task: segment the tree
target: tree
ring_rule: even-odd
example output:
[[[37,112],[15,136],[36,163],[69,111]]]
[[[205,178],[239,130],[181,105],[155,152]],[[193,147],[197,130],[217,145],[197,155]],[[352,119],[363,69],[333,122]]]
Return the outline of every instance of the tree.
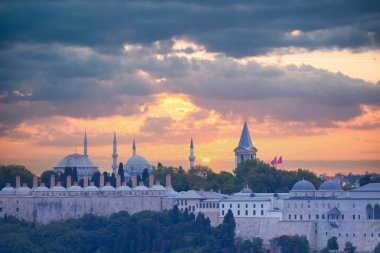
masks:
[[[147,185],[149,177],[149,174],[148,169],[145,168],[143,171],[142,175],[141,176],[141,180],[145,183],[143,184]]]
[[[334,236],[330,238],[329,239],[327,243],[327,248],[330,250],[339,250],[339,246],[337,241],[337,237]]]
[[[114,187],[116,187],[116,178],[114,173],[112,173],[112,174],[109,180],[110,180],[110,184]]]
[[[11,185],[15,186],[16,176],[19,175],[22,183],[27,183],[28,187],[32,187],[33,177],[35,175],[23,166],[19,165],[0,165],[0,188],[1,190],[4,186],[5,188],[6,183],[11,183]]]
[[[93,184],[98,187],[100,186],[100,172],[99,171],[95,172],[92,176],[91,181],[95,183]]]
[[[352,243],[348,241],[348,242],[345,243],[344,253],[345,252],[346,253],[355,253],[356,251],[356,247],[354,247]]]
[[[380,241],[375,248],[374,251],[374,253],[380,253]]]
[[[305,253],[309,252],[309,245],[308,241],[305,236],[301,236],[297,235],[293,236],[284,235],[280,237],[277,240],[278,245],[281,247],[281,252],[284,253]]]
[[[124,163],[120,162],[118,168],[118,170],[117,174],[120,175],[121,181],[122,182],[124,182],[124,173],[123,164]]]

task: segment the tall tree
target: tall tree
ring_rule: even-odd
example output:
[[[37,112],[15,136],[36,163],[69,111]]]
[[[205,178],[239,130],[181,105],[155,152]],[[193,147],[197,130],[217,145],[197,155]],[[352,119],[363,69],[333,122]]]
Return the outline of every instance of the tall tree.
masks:
[[[44,171],[41,175],[40,179],[42,183],[44,183],[46,187],[50,188],[51,187],[50,182],[51,176],[54,175],[56,179],[58,178],[58,174],[52,170],[46,170],[48,171]]]
[[[345,243],[344,253],[345,252],[346,253],[355,253],[356,251],[356,247],[354,247],[352,243],[348,241],[348,242]]]
[[[337,241],[337,237],[334,236],[330,238],[329,239],[327,243],[327,246],[329,250],[339,250],[339,246]]]
[[[35,175],[23,166],[19,165],[9,165],[3,166],[5,165],[0,165],[0,188],[1,190],[4,186],[5,188],[6,183],[11,183],[11,185],[15,186],[15,180],[17,175],[19,175],[22,183],[27,183],[28,187],[32,187],[33,176],[35,176]]]
[[[118,170],[117,174],[120,175],[121,181],[122,182],[124,182],[124,173],[123,164],[124,163],[120,162],[118,168]]]

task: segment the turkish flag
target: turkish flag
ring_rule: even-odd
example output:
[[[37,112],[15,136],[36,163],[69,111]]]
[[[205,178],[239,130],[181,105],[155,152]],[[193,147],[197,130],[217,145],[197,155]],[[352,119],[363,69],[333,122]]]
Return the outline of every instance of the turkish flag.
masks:
[[[277,157],[273,157],[275,158],[271,161],[271,165],[275,166],[276,164],[277,166]]]
[[[282,164],[282,156],[280,156],[277,162],[277,164]]]

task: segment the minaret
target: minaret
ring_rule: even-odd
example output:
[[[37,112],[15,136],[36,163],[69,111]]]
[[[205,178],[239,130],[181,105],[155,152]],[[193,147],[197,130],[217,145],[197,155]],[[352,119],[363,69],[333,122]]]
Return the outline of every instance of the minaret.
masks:
[[[117,145],[116,134],[114,131],[113,146],[113,152],[112,156],[113,160],[112,168],[114,175],[117,175],[117,168],[118,170],[117,161],[117,156],[118,158],[117,149]]]
[[[133,140],[132,153],[133,156],[136,156],[136,147],[135,140]]]
[[[191,137],[190,150],[190,154],[189,158],[190,164],[190,168],[194,167],[195,156],[194,155],[194,149],[193,140]]]
[[[87,137],[86,132],[85,130],[84,141],[84,148],[83,155],[84,157],[88,157],[87,148]]]

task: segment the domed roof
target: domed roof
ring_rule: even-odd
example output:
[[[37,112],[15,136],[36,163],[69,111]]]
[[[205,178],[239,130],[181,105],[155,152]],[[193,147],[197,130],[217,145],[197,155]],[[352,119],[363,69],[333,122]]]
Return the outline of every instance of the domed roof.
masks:
[[[95,192],[99,191],[98,187],[94,186],[95,185],[91,185],[86,187],[85,186],[84,191],[89,192]]]
[[[77,153],[73,153],[75,154],[71,154],[63,158],[56,167],[64,168],[67,167],[75,167],[79,168],[88,167],[92,167],[90,168],[96,167],[88,158],[87,156],[81,155]]]
[[[82,187],[81,187],[78,185],[74,185],[70,186],[67,190],[67,191],[74,192],[79,192],[83,190]]]
[[[16,194],[30,194],[31,190],[29,187],[28,188],[26,184],[21,187],[17,188],[16,189]]]
[[[144,191],[149,189],[144,185],[140,185],[132,189],[138,191]]]
[[[149,164],[145,158],[141,156],[137,155],[133,155],[135,156],[130,157],[126,163],[126,166],[141,165],[145,165],[149,166]]]
[[[242,193],[249,193],[249,194],[254,192],[249,188],[248,187],[244,189],[243,188]]]
[[[128,186],[124,185],[121,186],[116,188],[116,191],[120,192],[121,191],[129,191],[132,189]]]
[[[166,190],[165,187],[164,187],[161,185],[153,185],[153,186],[148,189],[151,190]]]
[[[104,192],[116,191],[115,190],[115,188],[114,187],[110,185],[107,185],[100,188],[100,190]]]
[[[3,188],[0,192],[0,194],[13,194],[15,193],[15,189],[14,188],[9,185],[11,184],[7,184],[6,187]]]
[[[52,193],[53,192],[63,192],[67,190],[63,187],[64,186],[59,185],[57,185],[51,188]]]
[[[335,181],[329,180],[327,181],[325,181],[320,185],[319,190],[322,191],[342,191],[342,189],[339,183]]]
[[[316,190],[314,185],[310,182],[306,180],[301,180],[294,184],[293,189],[292,187],[292,191],[314,191]]]
[[[34,189],[35,192],[45,192],[50,190],[45,186],[45,184],[44,183],[41,183],[40,186]]]

